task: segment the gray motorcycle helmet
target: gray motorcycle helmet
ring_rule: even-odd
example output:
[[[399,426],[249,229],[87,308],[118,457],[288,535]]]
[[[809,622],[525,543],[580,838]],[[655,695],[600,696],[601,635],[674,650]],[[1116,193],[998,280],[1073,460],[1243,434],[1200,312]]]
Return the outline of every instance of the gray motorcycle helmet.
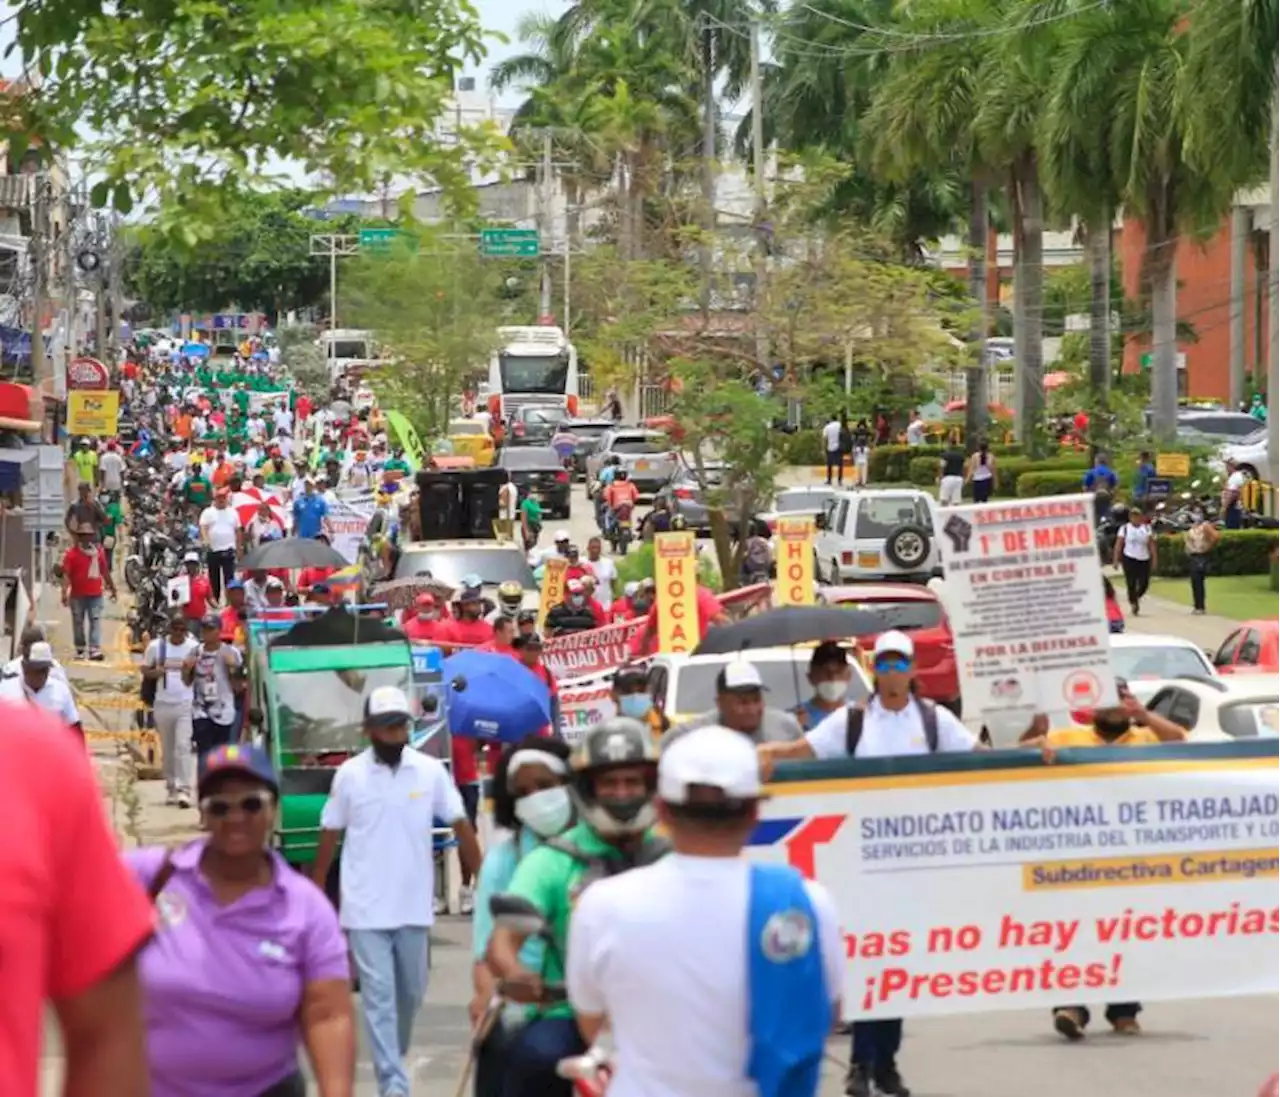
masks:
[[[656,792],[658,758],[650,729],[639,720],[616,715],[588,731],[570,759],[573,777],[570,788],[580,818],[605,839],[641,834],[650,829],[658,820],[653,800]],[[637,765],[645,767],[646,795],[625,800],[599,800],[596,791],[596,778],[608,771]]]

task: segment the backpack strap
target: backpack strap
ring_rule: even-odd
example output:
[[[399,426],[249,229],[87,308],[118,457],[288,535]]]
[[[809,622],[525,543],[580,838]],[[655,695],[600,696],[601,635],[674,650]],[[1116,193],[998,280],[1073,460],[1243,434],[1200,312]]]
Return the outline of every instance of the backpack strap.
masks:
[[[173,850],[166,848],[163,860],[157,872],[151,881],[147,889],[148,900],[153,904],[173,876],[176,870],[172,856]]]
[[[865,715],[865,711],[860,705],[848,705],[847,710],[847,719],[845,741],[846,756],[852,758],[856,756],[856,751],[862,735]]]
[[[937,705],[930,700],[919,698],[915,701],[920,708],[922,722],[929,753],[937,753],[939,744],[939,731]]]

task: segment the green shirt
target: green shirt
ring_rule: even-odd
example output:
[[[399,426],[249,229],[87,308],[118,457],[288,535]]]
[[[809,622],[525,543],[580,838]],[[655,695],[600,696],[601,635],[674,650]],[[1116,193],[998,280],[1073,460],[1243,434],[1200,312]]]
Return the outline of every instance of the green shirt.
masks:
[[[212,485],[201,476],[199,477],[188,477],[184,487],[184,497],[187,502],[193,505],[205,506],[209,502],[212,494]]]
[[[247,412],[250,402],[250,397],[248,392],[238,388],[233,394],[233,402],[242,414]]]
[[[565,978],[563,959],[566,953],[569,922],[581,883],[590,866],[557,849],[541,844],[522,859],[508,888],[508,893],[526,899],[540,911],[552,929],[556,947],[545,949],[540,975],[545,983],[563,983]],[[616,847],[604,841],[583,821],[563,833],[563,838],[590,856],[621,859],[621,853]],[[572,1008],[567,1002],[545,1007],[531,1007],[531,1015],[568,1018],[572,1016]]]
[[[539,500],[531,496],[527,496],[520,502],[520,508],[528,522],[536,524],[541,524],[543,519],[543,509]]]
[[[98,465],[98,454],[91,449],[77,449],[73,455],[72,459],[78,470],[80,482],[91,484],[95,482],[95,476]]]
[[[107,516],[107,522],[103,525],[101,533],[104,537],[115,536],[119,525],[123,522],[123,511],[119,502],[114,499],[104,505],[104,510]]]
[[[402,459],[393,457],[385,462],[383,466],[384,471],[400,471],[406,474],[410,473],[411,469],[408,463]]]

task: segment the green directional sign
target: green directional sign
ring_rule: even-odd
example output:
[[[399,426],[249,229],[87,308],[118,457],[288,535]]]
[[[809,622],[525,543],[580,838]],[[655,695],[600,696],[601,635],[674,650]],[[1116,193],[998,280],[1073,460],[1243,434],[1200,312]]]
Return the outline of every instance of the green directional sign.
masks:
[[[537,257],[539,253],[539,235],[537,229],[499,228],[481,230],[480,239],[481,254],[490,257]]]
[[[368,228],[359,230],[358,241],[360,250],[373,252],[388,251],[395,245],[408,242],[415,243],[410,235],[397,228]]]

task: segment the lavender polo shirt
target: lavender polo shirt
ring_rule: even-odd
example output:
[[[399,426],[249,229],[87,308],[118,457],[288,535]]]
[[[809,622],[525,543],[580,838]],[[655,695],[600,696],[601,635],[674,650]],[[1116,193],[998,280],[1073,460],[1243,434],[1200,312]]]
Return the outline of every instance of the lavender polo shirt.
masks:
[[[256,1097],[295,1070],[301,1034],[296,1023],[304,986],[308,982],[349,978],[347,947],[331,904],[318,888],[274,853],[275,875],[272,885],[254,890],[228,906],[219,906],[198,867],[205,838],[172,852],[173,874],[156,901],[159,931],[140,957],[153,1097]],[[125,852],[124,860],[144,889],[149,886],[164,861],[165,849],[153,847]]]

